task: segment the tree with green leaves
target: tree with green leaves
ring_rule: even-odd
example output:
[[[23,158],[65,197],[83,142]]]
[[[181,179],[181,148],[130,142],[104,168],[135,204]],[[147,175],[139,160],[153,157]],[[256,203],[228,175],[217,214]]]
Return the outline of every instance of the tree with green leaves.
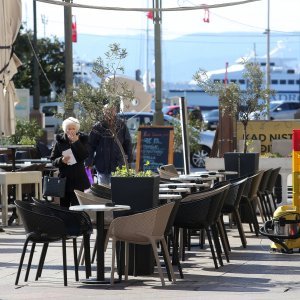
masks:
[[[225,84],[222,82],[214,82],[210,79],[208,77],[206,72],[201,69],[193,76],[197,83],[204,91],[210,95],[215,95],[219,97],[220,108],[219,108],[222,115],[227,115],[235,118],[239,118],[243,126],[244,138],[244,153],[247,153],[247,128],[251,115],[257,112],[265,113],[269,104],[268,100],[274,91],[270,89],[263,88],[264,80],[264,74],[259,65],[259,64],[251,62],[244,62],[245,72],[244,70],[243,77],[246,82],[246,89],[241,88],[240,84],[231,82],[229,84]]]
[[[37,40],[37,55],[39,63],[46,75],[52,86],[59,95],[65,88],[64,47],[64,43],[60,41],[56,36],[52,38],[42,38]],[[18,69],[18,73],[14,77],[14,83],[17,88],[25,88],[30,89],[30,94],[33,94],[33,62],[35,58],[32,46],[33,40],[33,32],[30,30],[25,31],[21,28],[14,46],[14,50],[16,54],[22,62],[22,66]],[[43,74],[40,68],[40,92],[42,96],[50,96],[51,87],[45,76]]]
[[[67,95],[62,99],[65,107],[74,107],[77,101],[79,108],[75,113],[76,117],[80,120],[81,128],[88,133],[97,122],[106,122],[109,126],[110,133],[117,143],[122,154],[125,166],[128,168],[128,164],[124,150],[118,138],[117,132],[118,133],[120,122],[116,121],[118,117],[118,113],[122,112],[122,107],[126,107],[130,101],[134,100],[134,91],[130,90],[127,84],[118,81],[118,75],[124,74],[123,60],[127,57],[127,50],[120,47],[118,43],[109,44],[109,50],[104,54],[104,58],[99,57],[94,64],[93,71],[99,79],[99,84],[95,87],[88,83],[81,83],[78,88],[74,88],[73,93],[71,97]]]

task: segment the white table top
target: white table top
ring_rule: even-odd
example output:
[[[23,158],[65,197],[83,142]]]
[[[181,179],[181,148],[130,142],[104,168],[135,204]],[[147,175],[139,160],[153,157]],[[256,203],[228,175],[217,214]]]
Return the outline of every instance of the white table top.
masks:
[[[131,208],[130,206],[124,205],[107,206],[103,204],[96,204],[94,205],[82,205],[70,206],[69,208],[70,210],[79,211],[115,211],[130,210]]]
[[[158,186],[163,187],[175,186],[180,187],[209,187],[209,184],[207,183],[198,183],[182,182],[174,182],[170,183],[167,183],[161,184]]]
[[[177,187],[173,188],[165,187],[159,187],[159,193],[166,193],[170,192],[177,193],[188,193],[190,192],[190,188],[188,187]]]
[[[176,177],[170,178],[170,180],[183,181],[189,181],[193,180],[197,181],[201,180],[199,181],[209,181],[216,180],[216,177],[211,176],[207,177],[194,176],[190,175],[180,175],[180,177]]]
[[[182,199],[182,196],[179,194],[159,194],[159,200],[171,200]]]

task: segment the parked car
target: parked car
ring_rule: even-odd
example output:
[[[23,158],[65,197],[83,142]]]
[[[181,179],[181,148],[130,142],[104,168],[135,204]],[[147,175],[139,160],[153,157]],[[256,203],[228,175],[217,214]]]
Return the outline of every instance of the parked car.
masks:
[[[205,114],[203,114],[204,128],[210,130],[214,130],[216,129],[219,122],[219,109],[214,109]]]
[[[199,150],[191,153],[191,163],[193,167],[201,168],[205,167],[205,160],[210,154],[212,148],[214,137],[214,132],[204,131],[199,131],[199,137],[198,142],[199,146]],[[142,113],[127,112],[120,115],[122,118],[126,120],[127,126],[129,130],[133,140],[134,141],[136,137],[136,132],[140,125],[151,125],[153,122],[153,113],[142,112]],[[164,125],[171,125],[178,124],[179,120],[168,115],[164,115]],[[197,131],[197,129],[192,129]]]
[[[281,101],[277,100],[279,101],[271,101],[270,104],[270,118],[271,120],[284,119],[293,119],[296,117],[294,116],[298,109],[300,109],[300,102],[296,101]],[[255,112],[249,117],[252,119],[266,119],[266,112],[261,113]]]

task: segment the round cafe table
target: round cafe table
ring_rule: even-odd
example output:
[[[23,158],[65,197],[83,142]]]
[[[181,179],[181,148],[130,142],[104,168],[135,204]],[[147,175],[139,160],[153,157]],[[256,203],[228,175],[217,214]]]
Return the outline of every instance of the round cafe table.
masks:
[[[72,206],[68,209],[76,211],[96,211],[96,219],[97,241],[97,274],[96,278],[90,278],[82,281],[83,283],[90,284],[110,284],[110,280],[105,280],[105,276],[104,272],[105,268],[104,249],[104,242],[105,244],[104,235],[104,212],[115,211],[120,211],[131,210],[130,206],[125,205],[121,205],[107,206],[103,204],[97,205],[80,205]]]

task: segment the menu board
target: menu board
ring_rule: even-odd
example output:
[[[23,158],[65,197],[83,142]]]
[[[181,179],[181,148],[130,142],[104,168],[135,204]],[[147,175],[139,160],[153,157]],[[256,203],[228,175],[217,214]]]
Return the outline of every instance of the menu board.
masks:
[[[138,130],[137,144],[136,163],[136,171],[145,170],[151,170],[157,173],[157,168],[162,165],[169,164],[173,164],[174,134],[174,130],[173,126],[140,126]],[[149,162],[149,164],[146,163]]]

